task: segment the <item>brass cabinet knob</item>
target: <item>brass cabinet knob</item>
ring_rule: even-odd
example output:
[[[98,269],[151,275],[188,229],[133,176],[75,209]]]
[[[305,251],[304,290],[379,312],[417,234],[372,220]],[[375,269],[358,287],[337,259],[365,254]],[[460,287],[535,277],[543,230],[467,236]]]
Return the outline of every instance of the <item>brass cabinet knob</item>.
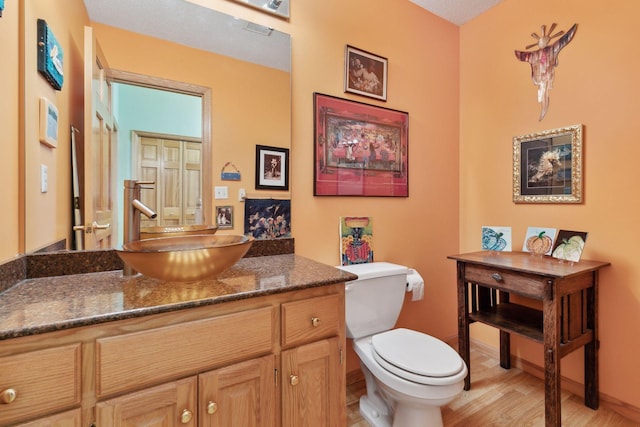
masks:
[[[1,393],[0,397],[0,401],[5,404],[8,404],[14,402],[17,397],[17,391],[12,388],[8,388],[10,389],[6,389]]]
[[[299,381],[299,377],[296,375],[291,375],[290,378],[290,383],[293,387],[294,386],[298,385]]]
[[[215,413],[217,410],[217,403],[210,401],[209,401],[207,405],[207,413],[211,415]]]
[[[320,318],[316,317],[312,317],[311,320],[312,325],[315,327],[319,326],[320,322]]]
[[[188,423],[192,420],[193,414],[190,410],[186,409],[184,409],[181,415],[181,421],[183,424],[187,424]]]

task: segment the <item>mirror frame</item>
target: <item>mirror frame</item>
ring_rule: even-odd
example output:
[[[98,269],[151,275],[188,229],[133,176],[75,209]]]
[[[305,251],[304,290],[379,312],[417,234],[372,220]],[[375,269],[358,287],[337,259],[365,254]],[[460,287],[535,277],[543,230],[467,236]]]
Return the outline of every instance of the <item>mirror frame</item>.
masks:
[[[569,126],[513,137],[513,203],[582,203],[583,184],[582,171],[583,166],[582,155],[582,144],[583,124]],[[539,176],[554,176],[565,181],[564,185],[553,184],[528,187],[528,182]],[[528,156],[530,152],[538,155],[529,161]],[[542,156],[548,153],[552,156],[546,161]]]
[[[212,144],[211,121],[212,107],[211,103],[212,97],[212,92],[211,88],[188,83],[181,82],[125,71],[113,69],[106,69],[106,78],[111,82],[121,83],[140,86],[155,89],[171,91],[188,95],[197,96],[201,97],[202,101],[202,192],[203,219],[205,223],[215,220],[212,214]]]

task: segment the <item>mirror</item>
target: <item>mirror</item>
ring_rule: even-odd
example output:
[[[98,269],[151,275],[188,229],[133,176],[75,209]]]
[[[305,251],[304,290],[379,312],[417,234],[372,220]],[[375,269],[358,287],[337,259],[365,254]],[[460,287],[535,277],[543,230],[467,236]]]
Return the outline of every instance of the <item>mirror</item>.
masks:
[[[115,81],[128,82],[122,75],[150,76],[156,79],[180,82],[210,89],[210,104],[209,109],[211,136],[209,179],[202,179],[202,193],[209,195],[210,210],[214,210],[214,204],[237,204],[235,184],[253,192],[253,166],[256,144],[290,147],[290,82],[291,48],[289,35],[264,26],[241,20],[186,0],[114,0],[107,2],[99,0],[84,0],[91,24],[112,70],[122,70]],[[25,251],[30,252],[50,243],[53,237],[37,237],[56,229],[55,238],[71,238],[71,212],[67,220],[68,200],[56,200],[56,212],[64,212],[63,218],[52,218],[47,231],[39,221],[42,210],[39,201],[29,202],[40,197],[40,191],[27,185],[25,189]],[[243,172],[241,183],[231,183],[229,200],[219,203],[212,197],[214,185],[230,185],[226,182],[220,182],[220,168],[229,160]],[[63,181],[71,174],[68,160],[43,160],[42,154],[26,152],[26,166],[50,162],[58,163],[57,179]],[[112,189],[115,200],[122,203],[122,182]],[[65,83],[67,87],[82,84],[71,79],[82,78],[71,72]],[[251,63],[251,67],[234,70],[233,65]],[[116,247],[122,232],[120,228],[112,245]],[[60,232],[59,228],[67,228],[69,233]],[[242,234],[242,229],[235,229],[234,234]],[[248,68],[253,68],[257,75],[249,73]],[[154,43],[148,49],[145,41]],[[153,129],[133,129],[153,132]],[[127,179],[122,174],[117,180]],[[31,92],[43,91],[38,87]],[[239,204],[235,212],[242,211]],[[233,84],[227,78],[236,79]],[[59,155],[53,150],[52,156]]]
[[[289,18],[289,0],[234,0],[237,2],[247,4],[247,5],[268,13],[283,17],[284,18]]]

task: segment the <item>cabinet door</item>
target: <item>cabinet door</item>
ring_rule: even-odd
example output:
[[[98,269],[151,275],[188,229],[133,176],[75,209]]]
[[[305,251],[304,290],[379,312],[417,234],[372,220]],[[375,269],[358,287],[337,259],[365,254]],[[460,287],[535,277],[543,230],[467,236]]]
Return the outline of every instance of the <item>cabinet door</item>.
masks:
[[[158,427],[181,426],[196,427],[196,393],[197,381],[195,376],[157,386],[98,403],[96,407],[97,426],[127,427],[131,426]]]
[[[274,354],[225,367],[199,375],[199,389],[200,427],[270,427],[275,425],[275,400],[276,387]]]
[[[73,410],[43,418],[28,423],[20,424],[16,427],[81,427],[81,410],[78,409]]]
[[[338,338],[334,337],[282,352],[282,411],[283,425],[295,427],[310,426],[342,426],[346,424],[345,382]]]

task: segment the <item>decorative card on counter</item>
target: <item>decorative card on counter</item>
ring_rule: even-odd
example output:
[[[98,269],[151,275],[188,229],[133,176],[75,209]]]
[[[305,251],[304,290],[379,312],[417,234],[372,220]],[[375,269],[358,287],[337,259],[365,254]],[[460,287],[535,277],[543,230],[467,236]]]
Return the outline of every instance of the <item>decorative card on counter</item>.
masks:
[[[497,251],[512,251],[511,236],[512,236],[511,227],[499,226],[482,226],[482,250]]]
[[[244,233],[247,236],[251,236],[258,240],[265,240],[291,237],[291,204],[290,200],[263,199],[245,199],[245,208]]]
[[[373,262],[373,244],[372,221],[372,217],[341,217],[340,221],[341,265],[347,265]]]
[[[540,255],[550,255],[552,251],[557,229],[553,228],[537,227],[528,227],[525,237],[522,251],[529,252]]]
[[[582,254],[587,237],[587,232],[560,230],[558,234],[552,254],[553,257],[562,260],[574,262],[578,262]]]

